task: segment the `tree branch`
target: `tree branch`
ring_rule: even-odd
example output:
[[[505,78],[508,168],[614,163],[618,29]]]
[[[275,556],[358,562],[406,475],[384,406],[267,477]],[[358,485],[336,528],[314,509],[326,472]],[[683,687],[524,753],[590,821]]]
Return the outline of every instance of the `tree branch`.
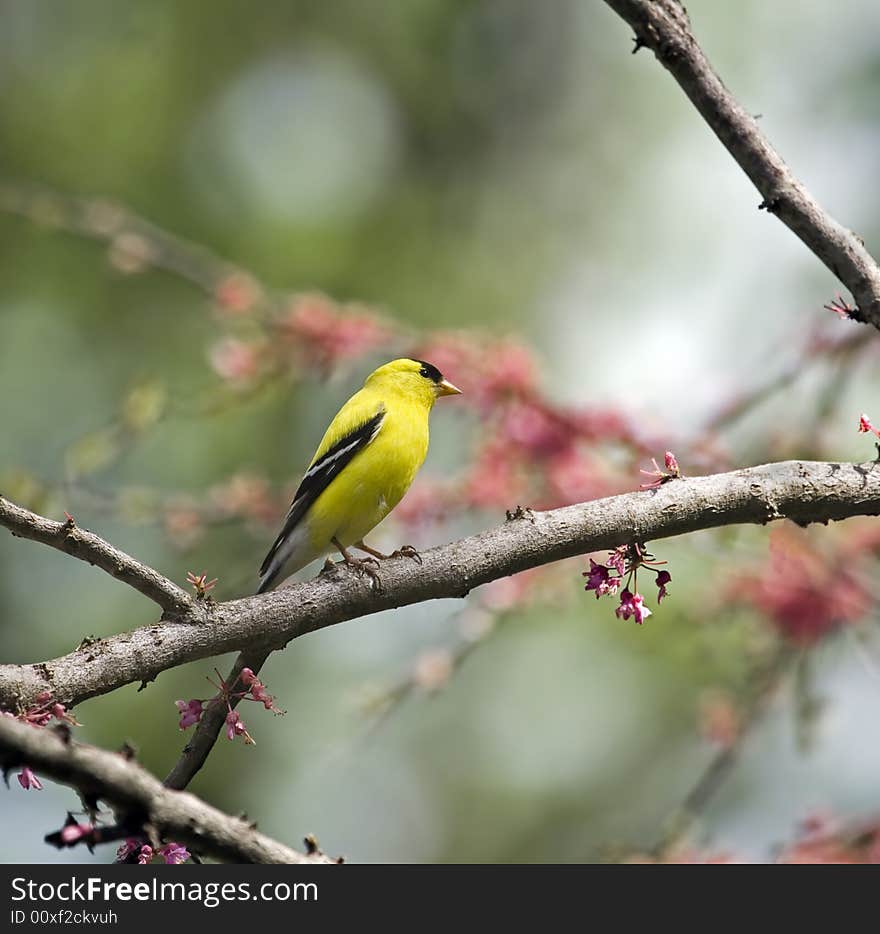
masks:
[[[165,270],[187,281],[210,296],[215,297],[219,285],[234,276],[257,284],[250,273],[216,255],[205,246],[172,234],[135,213],[124,205],[105,198],[84,198],[62,194],[44,186],[6,181],[0,184],[0,212],[18,215],[38,224],[61,228],[74,234],[116,247],[121,257],[137,267],[149,267]]]
[[[75,743],[51,729],[43,729],[19,722],[13,718],[0,716],[0,765],[6,770],[26,765],[91,797],[102,798],[112,805],[120,825],[129,829],[131,837],[140,834],[148,838],[152,835],[190,846],[198,852],[224,861],[242,863],[328,863],[334,861],[322,856],[307,856],[258,832],[243,819],[226,815],[191,794],[167,789],[153,776],[136,763],[119,755],[91,746]]]
[[[678,0],[606,0],[607,4],[634,29],[637,48],[648,47],[673,76],[701,115],[762,195],[763,201],[760,207],[775,215],[799,237],[802,241],[851,292],[858,306],[851,317],[880,329],[880,268],[859,237],[833,219],[798,180],[758,127],[757,121],[740,105],[723,84],[694,37],[686,10]]]
[[[150,567],[142,564],[93,533],[78,527],[72,520],[56,522],[14,504],[0,495],[0,526],[5,526],[15,536],[43,543],[98,567],[137,590],[159,605],[168,616],[193,615],[196,604],[185,591]]]
[[[235,650],[253,652],[280,649],[297,637],[347,620],[432,599],[462,597],[477,586],[534,567],[631,542],[647,542],[706,529],[744,523],[763,524],[785,517],[801,524],[880,514],[880,462],[857,464],[788,461],[719,474],[671,481],[653,491],[634,492],[544,512],[523,511],[502,525],[458,542],[423,552],[421,566],[406,557],[382,562],[382,590],[373,589],[368,581],[343,565],[301,584],[266,594],[217,604],[201,603],[175,620],[139,628],[83,646],[68,655],[41,664],[0,666],[0,706],[9,709],[31,702],[40,692],[49,690],[57,700],[70,706],[133,682],[153,680],[160,672],[184,663]]]

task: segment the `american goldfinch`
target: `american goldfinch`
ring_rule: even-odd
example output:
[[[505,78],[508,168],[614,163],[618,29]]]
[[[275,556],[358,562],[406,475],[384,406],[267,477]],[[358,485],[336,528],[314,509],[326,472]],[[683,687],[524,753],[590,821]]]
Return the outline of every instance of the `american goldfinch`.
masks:
[[[363,387],[343,405],[326,431],[296,493],[282,529],[260,568],[259,594],[271,588],[283,570],[289,575],[336,548],[346,563],[374,576],[375,559],[389,557],[364,544],[363,538],[383,520],[403,498],[425,458],[429,442],[429,414],[438,397],[461,393],[434,366],[421,360],[397,359],[378,368],[366,379]],[[347,550],[352,545],[371,556],[358,560]],[[394,554],[416,554],[412,549],[402,549]]]

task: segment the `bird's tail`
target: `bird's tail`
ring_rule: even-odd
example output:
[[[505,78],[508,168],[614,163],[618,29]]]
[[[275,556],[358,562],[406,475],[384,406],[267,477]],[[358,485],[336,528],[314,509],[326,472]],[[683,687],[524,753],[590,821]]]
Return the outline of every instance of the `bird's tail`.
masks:
[[[260,577],[260,584],[255,593],[260,594],[264,593],[273,587],[281,571],[281,566],[274,566],[270,565],[269,569]]]
[[[309,540],[307,530],[301,525],[292,531],[279,536],[260,568],[260,584],[256,593],[261,594],[274,587],[283,573],[289,576],[307,565],[320,556],[320,551],[315,549]]]
[[[255,594],[262,594],[271,588],[277,579],[290,553],[284,548],[286,536],[282,533],[275,542],[263,562],[259,570],[260,578],[260,584]]]

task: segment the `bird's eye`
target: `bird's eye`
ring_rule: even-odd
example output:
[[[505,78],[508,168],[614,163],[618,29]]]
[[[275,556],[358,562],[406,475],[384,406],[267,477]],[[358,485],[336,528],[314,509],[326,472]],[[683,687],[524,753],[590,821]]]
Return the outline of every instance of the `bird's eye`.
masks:
[[[417,361],[421,364],[420,375],[424,378],[429,379],[433,382],[438,384],[443,381],[443,376],[437,368],[431,364],[423,361]]]

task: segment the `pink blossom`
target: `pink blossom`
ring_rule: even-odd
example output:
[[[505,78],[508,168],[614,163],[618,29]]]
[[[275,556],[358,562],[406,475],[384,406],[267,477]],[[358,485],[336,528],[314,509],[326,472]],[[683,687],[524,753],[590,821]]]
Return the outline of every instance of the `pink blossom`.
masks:
[[[512,460],[505,444],[501,438],[493,438],[486,443],[469,469],[465,484],[466,502],[476,508],[496,508],[508,506],[512,503],[525,498],[526,482],[522,472]]]
[[[243,736],[246,743],[252,744],[253,741],[248,732],[237,711],[233,710],[229,710],[225,720],[226,724],[226,734],[228,739],[232,741],[238,736]]]
[[[266,687],[256,676],[250,668],[246,667],[242,669],[239,677],[253,700],[263,703],[265,708],[279,714],[284,712],[275,707],[275,698],[267,692]]]
[[[481,372],[477,362],[484,359],[480,342],[473,334],[457,332],[433,332],[430,338],[413,349],[412,356],[416,359],[428,360],[444,374],[456,372],[456,383],[463,391],[466,402],[476,405],[478,398]]]
[[[809,537],[792,529],[776,529],[770,535],[770,561],[758,570],[739,575],[731,582],[731,597],[738,602],[751,604],[768,618],[782,635],[798,645],[811,645],[843,624],[856,622],[864,618],[871,605],[871,597],[862,578],[854,572],[852,556],[844,550],[829,555],[816,550]]]
[[[25,766],[16,776],[21,786],[25,790],[29,790],[32,788],[35,790],[42,790],[42,784],[39,779],[29,767]]]
[[[584,441],[615,441],[636,448],[643,446],[636,435],[636,431],[627,418],[620,411],[607,407],[593,407],[579,409],[567,415],[573,431]]]
[[[788,864],[877,864],[880,860],[880,826],[876,824],[876,819],[847,826],[842,826],[828,816],[819,816],[804,823],[799,839],[782,853],[777,862]]]
[[[179,730],[184,730],[198,722],[199,722],[204,711],[204,705],[202,700],[196,699],[192,699],[188,701],[178,700],[175,703],[181,715],[179,726]]]
[[[73,715],[68,712],[63,704],[54,700],[50,691],[42,691],[35,699],[35,703],[18,715],[18,719],[37,727],[44,727],[54,718],[60,721],[76,726],[80,725]]]
[[[127,838],[118,848],[116,852],[116,858],[118,862],[123,862],[127,861],[129,857],[139,850],[142,844],[140,840],[136,838]]]
[[[585,590],[597,590],[600,585],[608,580],[608,568],[604,565],[597,564],[592,558],[589,558],[590,566],[589,571],[581,573],[588,578]]]
[[[275,700],[274,696],[269,694],[266,689],[264,684],[258,680],[256,678],[249,691],[254,700],[263,703],[266,710],[271,710],[277,713],[281,713],[275,705]]]
[[[641,474],[652,479],[648,482],[640,484],[640,489],[645,490],[652,490],[657,489],[665,483],[669,481],[680,477],[680,470],[679,465],[675,456],[671,451],[667,451],[664,458],[665,470],[660,468],[655,458],[651,458],[655,470],[651,471],[640,469]]]
[[[500,404],[513,399],[530,400],[537,398],[538,373],[535,359],[528,347],[512,339],[495,340],[460,332],[448,332],[433,334],[431,339],[417,348],[412,355],[429,360],[443,372],[456,372],[456,381],[465,394],[465,400],[482,412],[495,411]]]
[[[572,444],[568,448],[551,457],[546,466],[547,481],[549,490],[549,498],[548,507],[552,507],[597,498],[612,492],[600,475],[597,465],[583,450]]]
[[[666,585],[671,582],[671,574],[666,570],[661,570],[657,575],[655,579],[655,584],[659,587],[658,598],[658,605],[667,594]]]
[[[413,680],[419,687],[428,692],[435,692],[446,685],[454,670],[455,662],[450,650],[443,648],[439,648],[423,652],[416,661],[413,672]]]
[[[190,858],[190,854],[186,848],[175,843],[169,843],[159,849],[159,854],[163,857],[165,864],[176,865],[183,863]]]
[[[60,838],[62,843],[68,845],[72,845],[85,837],[90,836],[94,830],[94,826],[76,823],[69,823],[64,826],[60,832]]]
[[[260,366],[260,354],[256,346],[235,338],[227,337],[215,344],[211,350],[209,356],[211,366],[221,378],[231,383],[245,383],[253,379],[258,373]]]
[[[590,557],[590,570],[581,574],[587,578],[585,590],[594,590],[597,599],[605,595],[612,595],[616,593],[620,585],[620,577],[610,577],[608,566],[598,564]]]
[[[153,848],[149,844],[145,844],[140,847],[140,849],[137,860],[138,865],[147,865],[152,861],[154,854]]]
[[[457,508],[455,497],[449,483],[440,480],[436,478],[426,476],[418,479],[395,511],[394,515],[396,520],[408,526],[414,526],[441,521]]]
[[[78,726],[80,725],[74,716],[66,709],[65,705],[58,702],[53,702],[50,708],[52,714],[57,720],[65,722],[71,725]]]
[[[552,410],[534,401],[518,401],[509,405],[505,413],[502,432],[507,441],[522,450],[523,454],[539,458],[556,454],[569,448],[572,440],[571,434],[567,427],[555,414]]]
[[[537,386],[537,368],[535,360],[529,348],[511,339],[506,339],[489,348],[490,352],[483,357],[484,365],[480,374],[480,381],[483,392],[489,396],[512,395],[524,396],[533,392]]]
[[[497,613],[507,611],[517,607],[521,608],[534,598],[538,585],[542,580],[541,568],[532,568],[507,577],[498,579],[486,585],[481,591],[481,602],[489,610]]]
[[[859,426],[858,431],[861,433],[871,432],[880,437],[880,429],[877,429],[866,414],[862,414],[859,419]]]
[[[223,310],[232,314],[241,314],[250,310],[259,299],[261,295],[260,287],[251,276],[240,272],[233,272],[217,283],[214,290],[214,297],[218,304]]]
[[[622,576],[625,572],[626,562],[629,550],[628,546],[620,546],[613,551],[609,553],[608,561],[608,565],[615,570]]]
[[[390,336],[388,325],[369,309],[359,306],[341,308],[323,294],[301,295],[291,306],[282,323],[282,329],[300,346],[304,346],[307,362],[326,367],[363,355],[386,342]]]
[[[633,594],[627,588],[621,592],[620,599],[620,603],[615,612],[618,617],[627,620],[632,616],[637,624],[641,624],[653,613],[644,605],[642,595],[638,593]]]
[[[840,294],[828,303],[823,306],[826,310],[832,311],[842,319],[851,319],[853,315],[858,309],[849,305],[849,304]]]

